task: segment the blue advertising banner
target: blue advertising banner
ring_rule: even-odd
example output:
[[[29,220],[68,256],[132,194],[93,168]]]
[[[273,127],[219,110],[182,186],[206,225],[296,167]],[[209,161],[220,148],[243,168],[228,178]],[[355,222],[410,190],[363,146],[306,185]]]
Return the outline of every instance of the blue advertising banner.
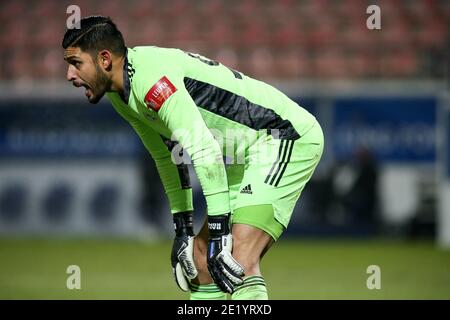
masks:
[[[405,98],[400,97],[364,98],[342,98],[334,100],[333,111],[333,135],[327,139],[332,140],[334,156],[339,160],[351,158],[358,149],[363,147],[369,150],[379,161],[390,162],[434,162],[436,158],[436,108],[437,102],[435,97]]]
[[[138,138],[126,121],[122,119],[106,101],[94,106],[76,101],[34,100],[16,100],[8,101],[3,99],[0,103],[0,157],[63,157],[134,156],[141,152],[143,148]]]

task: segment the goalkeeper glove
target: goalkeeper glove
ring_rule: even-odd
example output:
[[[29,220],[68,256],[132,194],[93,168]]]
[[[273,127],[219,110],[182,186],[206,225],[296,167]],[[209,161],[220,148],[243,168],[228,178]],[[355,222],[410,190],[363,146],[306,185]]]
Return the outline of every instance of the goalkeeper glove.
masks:
[[[244,270],[240,264],[231,256],[232,246],[232,236],[230,232],[229,219],[229,215],[211,216],[208,217],[209,242],[208,243],[207,262],[209,273],[214,281],[224,292],[233,293],[235,285],[241,285],[243,282],[242,277],[244,274]]]
[[[171,261],[173,273],[176,282],[180,289],[185,292],[189,291],[189,281],[197,277],[198,272],[195,266],[193,256],[194,235],[193,228],[193,216],[192,212],[184,212],[180,213],[175,213],[173,216],[174,227],[176,235],[173,244],[171,255]]]

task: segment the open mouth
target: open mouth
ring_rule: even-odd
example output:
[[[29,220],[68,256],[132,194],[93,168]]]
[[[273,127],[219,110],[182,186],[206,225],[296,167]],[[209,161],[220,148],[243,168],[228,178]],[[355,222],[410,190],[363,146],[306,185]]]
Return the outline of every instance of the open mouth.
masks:
[[[87,98],[88,98],[92,97],[93,93],[92,89],[86,84],[82,84],[77,82],[73,82],[73,84],[74,86],[79,88],[80,87],[84,87],[85,89],[85,94]]]
[[[84,86],[85,88],[85,94],[87,98],[90,98],[93,94],[92,89],[90,87],[86,86]]]

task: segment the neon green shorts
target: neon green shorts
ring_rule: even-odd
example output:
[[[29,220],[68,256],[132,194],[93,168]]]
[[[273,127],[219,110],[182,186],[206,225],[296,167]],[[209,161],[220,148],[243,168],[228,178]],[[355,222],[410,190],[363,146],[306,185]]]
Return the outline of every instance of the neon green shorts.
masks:
[[[276,241],[288,225],[295,206],[306,184],[310,179],[322,155],[324,143],[323,131],[317,122],[310,130],[300,138],[296,140],[285,140],[275,139],[269,135],[262,141],[250,147],[246,155],[245,164],[234,164],[226,166],[229,185],[233,224],[240,223],[252,225],[267,232]]]

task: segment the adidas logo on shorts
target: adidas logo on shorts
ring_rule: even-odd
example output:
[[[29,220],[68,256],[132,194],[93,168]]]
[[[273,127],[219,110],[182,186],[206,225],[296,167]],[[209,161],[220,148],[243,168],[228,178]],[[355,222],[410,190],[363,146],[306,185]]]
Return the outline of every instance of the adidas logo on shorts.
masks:
[[[251,185],[249,184],[243,188],[240,192],[240,193],[247,194],[253,194],[252,190],[251,189]]]

